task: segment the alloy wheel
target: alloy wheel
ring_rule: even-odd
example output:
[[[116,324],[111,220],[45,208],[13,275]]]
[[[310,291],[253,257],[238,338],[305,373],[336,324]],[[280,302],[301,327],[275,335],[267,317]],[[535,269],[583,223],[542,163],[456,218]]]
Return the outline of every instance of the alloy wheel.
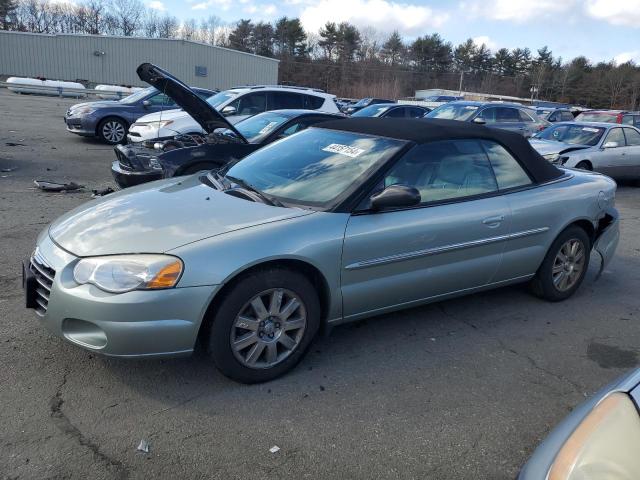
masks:
[[[254,296],[243,306],[232,325],[230,339],[232,350],[235,357],[243,366],[255,369],[263,369],[270,368],[282,362],[297,349],[304,335],[307,323],[307,315],[305,306],[301,298],[292,291],[280,288],[263,291]]]
[[[112,143],[118,143],[124,139],[125,133],[125,129],[121,122],[113,120],[106,122],[102,127],[102,133],[105,139]]]
[[[565,242],[559,250],[554,260],[552,271],[553,284],[558,291],[564,292],[572,288],[580,278],[584,268],[586,256],[586,252],[584,244],[579,240],[574,238]]]

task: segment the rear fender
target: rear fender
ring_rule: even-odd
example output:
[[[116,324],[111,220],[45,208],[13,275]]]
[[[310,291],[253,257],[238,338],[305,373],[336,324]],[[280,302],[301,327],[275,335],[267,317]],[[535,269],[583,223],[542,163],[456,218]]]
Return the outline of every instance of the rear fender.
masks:
[[[601,263],[597,277],[598,279],[604,269],[609,263],[613,257],[619,242],[620,235],[619,228],[619,214],[616,208],[608,208],[603,217],[599,221],[595,236],[594,250],[600,255]]]

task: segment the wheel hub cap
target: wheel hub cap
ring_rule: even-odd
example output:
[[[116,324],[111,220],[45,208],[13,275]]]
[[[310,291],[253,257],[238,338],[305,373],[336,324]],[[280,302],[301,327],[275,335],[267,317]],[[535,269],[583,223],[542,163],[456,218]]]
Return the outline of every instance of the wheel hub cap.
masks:
[[[256,295],[245,304],[237,316],[231,330],[230,341],[235,358],[243,365],[250,368],[270,368],[280,363],[296,350],[303,337],[306,326],[306,310],[301,298],[291,291],[284,289],[277,288],[264,291]]]
[[[555,258],[552,270],[552,277],[555,288],[561,291],[566,291],[573,287],[578,282],[582,275],[586,257],[586,250],[583,243],[577,239],[570,239],[562,245]]]

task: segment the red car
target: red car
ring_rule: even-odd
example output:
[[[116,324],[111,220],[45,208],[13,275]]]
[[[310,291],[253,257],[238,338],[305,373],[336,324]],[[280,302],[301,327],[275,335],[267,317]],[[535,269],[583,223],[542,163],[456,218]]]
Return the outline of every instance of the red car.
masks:
[[[640,127],[640,112],[633,112],[617,110],[591,110],[580,113],[575,119],[575,121],[582,122],[599,122],[625,124],[632,125],[636,127]]]

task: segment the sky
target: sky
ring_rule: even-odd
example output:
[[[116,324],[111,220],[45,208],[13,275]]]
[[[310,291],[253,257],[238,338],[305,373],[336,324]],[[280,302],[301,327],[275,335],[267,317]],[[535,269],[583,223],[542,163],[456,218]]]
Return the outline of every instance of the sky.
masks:
[[[640,0],[399,0],[231,0],[143,0],[148,7],[173,15],[183,20],[191,18],[202,19],[214,14],[226,22],[234,22],[242,18],[249,18],[255,21],[272,21],[282,16],[299,17],[307,31],[315,32],[328,21],[348,21],[362,28],[370,27],[383,36],[396,30],[408,40],[427,34],[438,33],[446,40],[456,45],[472,37],[477,44],[485,43],[490,49],[528,47],[533,51],[547,44],[556,57],[561,56],[565,61],[582,54],[594,62],[614,60],[620,63],[630,60],[640,63]]]

